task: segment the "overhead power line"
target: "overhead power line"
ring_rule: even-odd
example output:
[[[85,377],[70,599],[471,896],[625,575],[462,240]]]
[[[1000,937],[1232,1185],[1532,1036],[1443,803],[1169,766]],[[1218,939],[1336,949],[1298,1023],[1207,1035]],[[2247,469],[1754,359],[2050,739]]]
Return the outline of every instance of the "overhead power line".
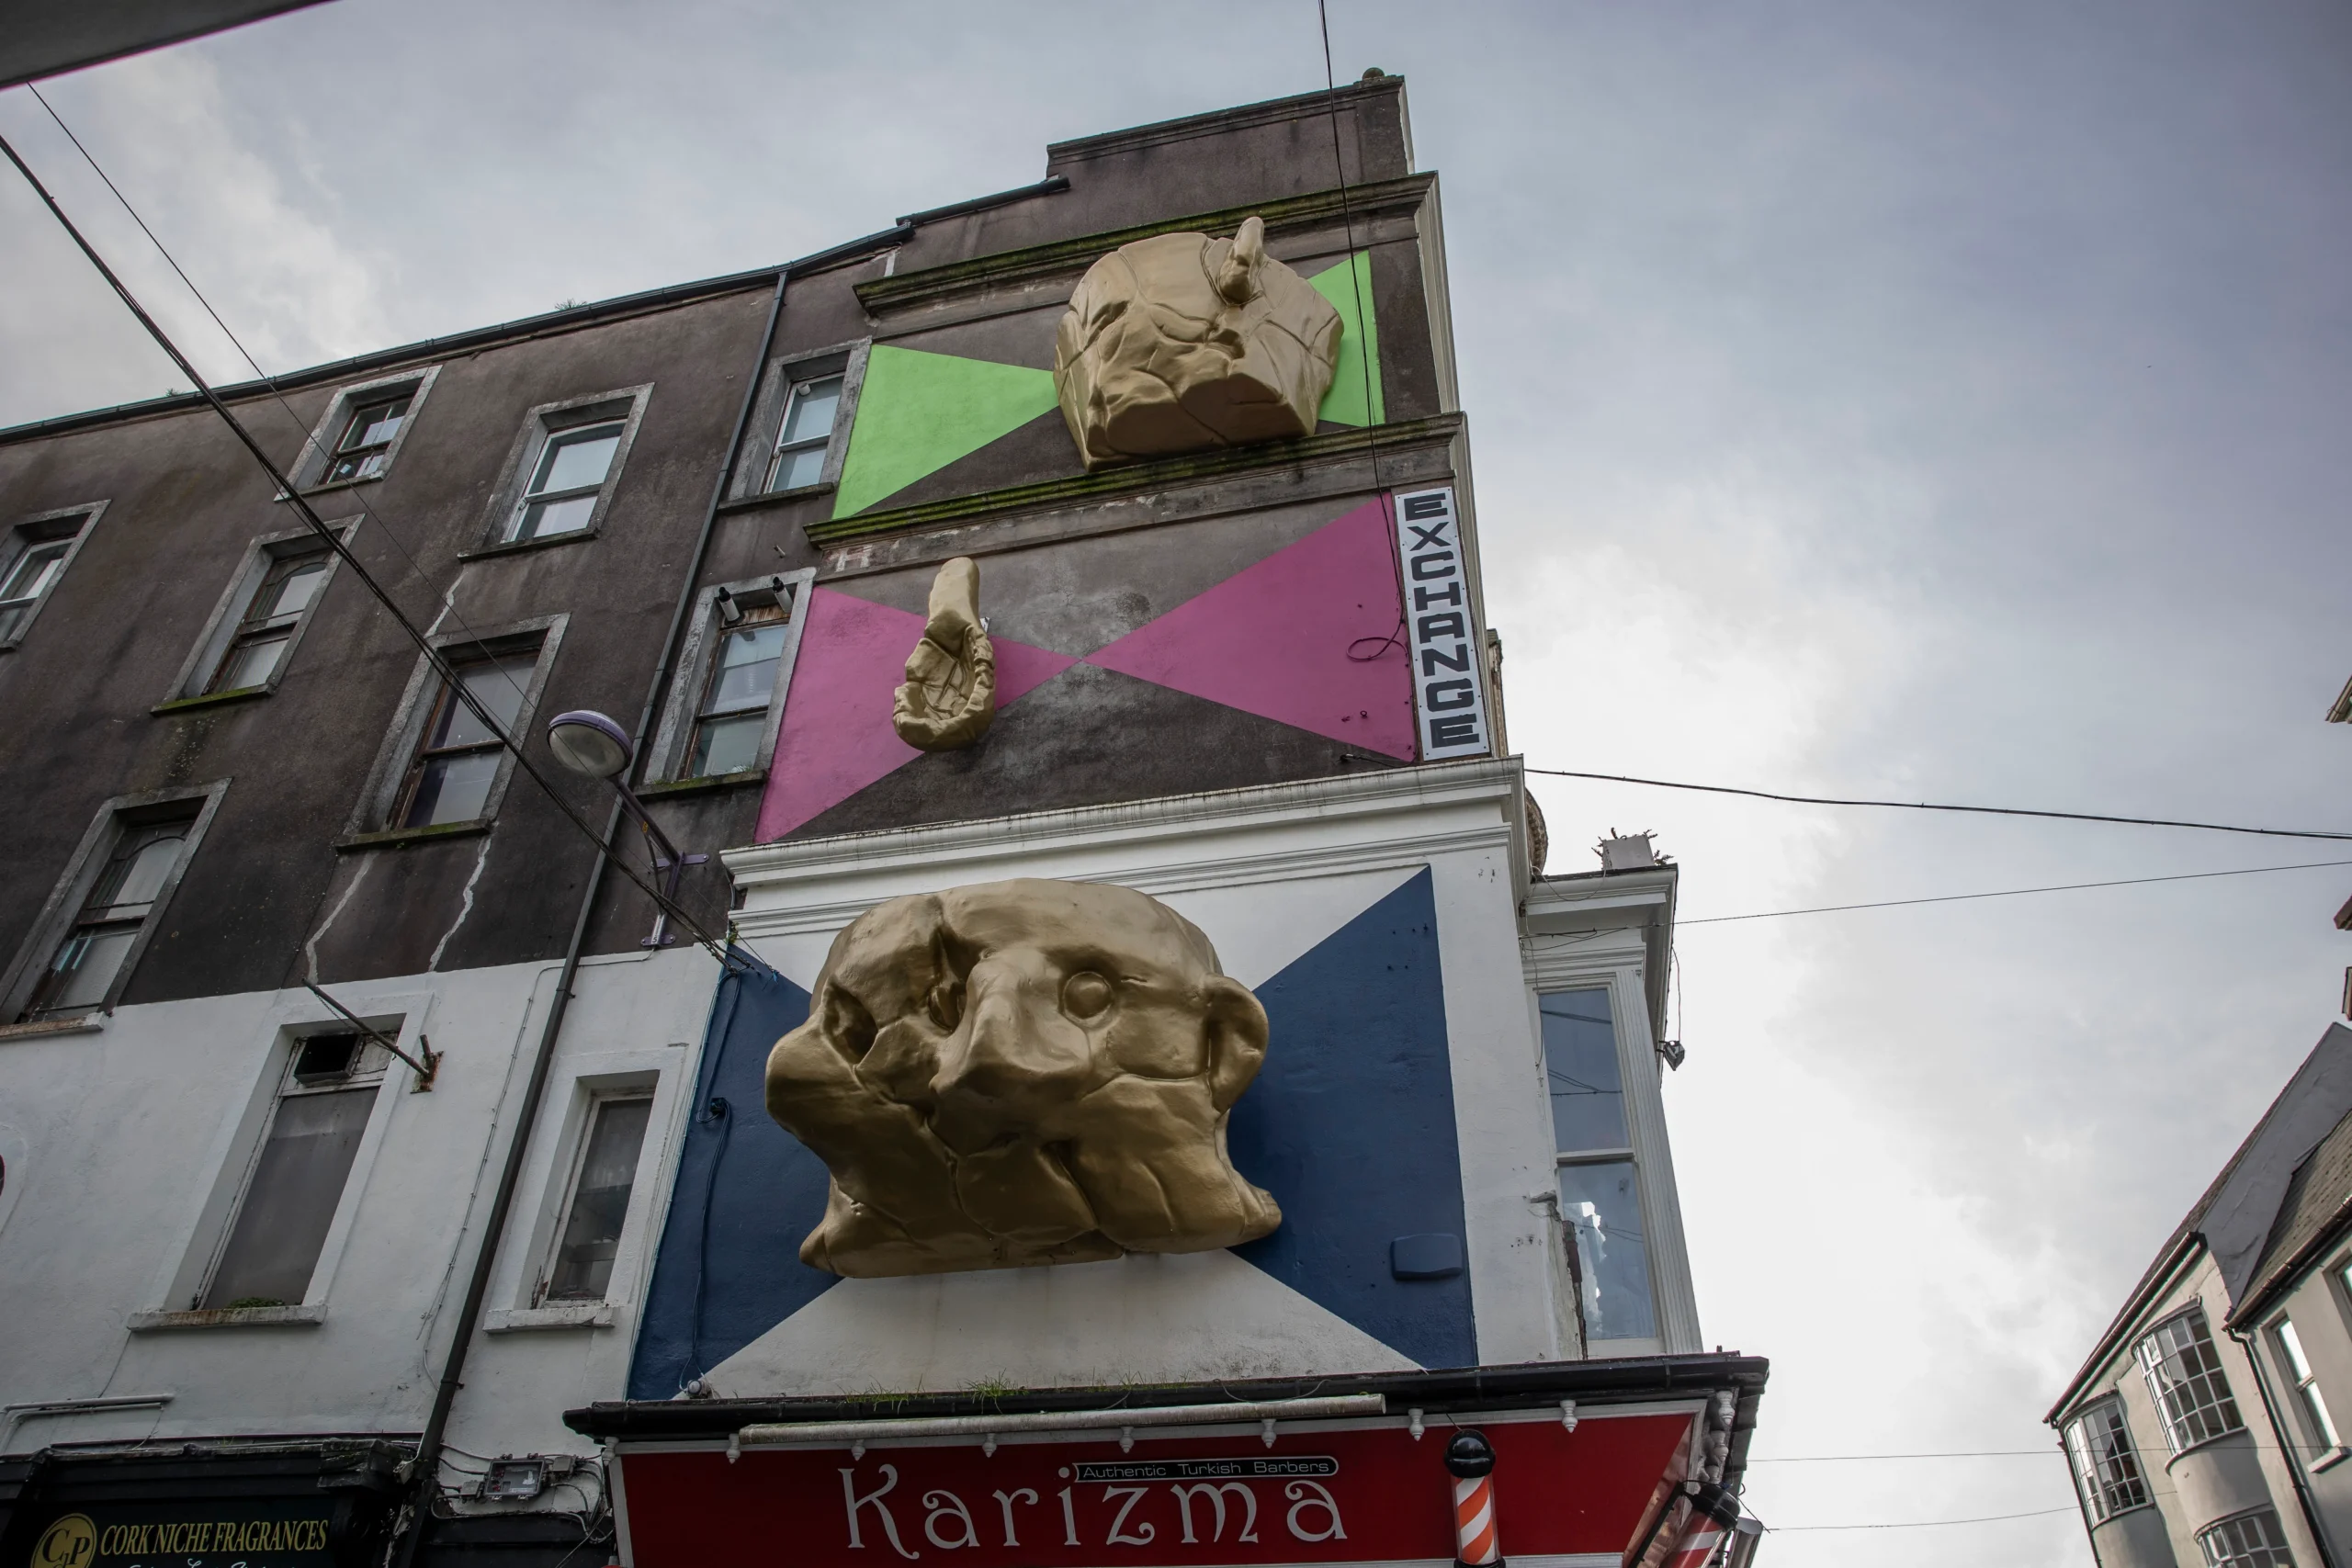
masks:
[[[454,696],[469,709],[567,818],[616,868],[724,964],[729,959],[720,945],[684,910],[622,858],[552,784],[523,749],[458,676],[446,657],[403,611],[340,536],[329,527],[86,239],[7,140],[0,136],[0,149],[154,341],[163,348],[320,539],[362,582],[406,634]]]
[[[2095,889],[2352,865],[2352,859],[2324,862],[2121,879],[1849,904],[1680,919],[1676,922],[1678,926],[1741,921],[1804,915],[1995,898],[2076,890]]]
[[[2282,838],[2352,841],[2352,831],[2306,830],[2239,826],[2184,820],[2028,808],[1860,798],[1811,796],[1739,787],[1587,772],[1528,767],[1527,773],[1748,797],[1788,803],[1987,815],[2158,827]]]
[[[1973,1525],[2077,1513],[2075,1506],[2067,1506],[2018,1513],[1953,1519],[1874,1523],[1782,1526],[1767,1526],[1768,1533],[1899,1529]]]

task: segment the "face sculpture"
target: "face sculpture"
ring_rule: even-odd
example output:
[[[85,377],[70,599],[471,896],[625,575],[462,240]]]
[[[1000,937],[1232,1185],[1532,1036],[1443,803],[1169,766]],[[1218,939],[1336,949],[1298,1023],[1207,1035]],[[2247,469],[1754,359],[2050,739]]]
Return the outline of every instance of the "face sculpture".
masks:
[[[1236,1172],[1226,1152],[1227,1113],[1260,1069],[1269,1035],[1265,1013],[1249,989],[1219,973],[1215,952],[1199,929],[1144,894],[1104,885],[1021,879],[893,899],[864,914],[836,938],[815,988],[810,1020],[775,1046],[765,1074],[769,1113],[826,1162],[833,1177],[825,1217],[799,1249],[804,1262],[842,1275],[867,1277],[1096,1260],[1130,1251],[1181,1252],[1226,1247],[1269,1234],[1281,1223],[1275,1201]]]
[[[1098,261],[1080,282],[1057,329],[1055,376],[1062,412],[1090,471],[1133,459],[1303,435],[1316,429],[1317,408],[1333,378],[1342,328],[1340,313],[1290,267],[1264,254],[1262,222],[1252,216],[1231,241],[1190,232],[1159,236],[1125,245]]]

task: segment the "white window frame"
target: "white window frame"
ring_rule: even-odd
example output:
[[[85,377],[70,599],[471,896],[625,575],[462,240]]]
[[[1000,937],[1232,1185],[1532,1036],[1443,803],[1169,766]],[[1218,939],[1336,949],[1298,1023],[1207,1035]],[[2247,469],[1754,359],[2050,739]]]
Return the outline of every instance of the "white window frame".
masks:
[[[2308,1469],[2325,1468],[2346,1451],[2301,1337],[2290,1314],[2280,1313],[2265,1325],[2267,1347],[2286,1387],[2290,1390],[2297,1408],[2293,1418],[2303,1440],[2303,1460]]]
[[[687,633],[649,753],[645,782],[680,784],[705,782],[684,773],[718,650],[729,627],[723,620],[721,602],[756,606],[789,600],[790,613],[757,756],[772,760],[811,604],[815,568],[705,587],[695,597]],[[713,784],[751,784],[766,778],[771,765],[765,762],[753,769],[710,777]]]
[[[2201,1301],[2193,1301],[2153,1323],[2132,1340],[2132,1357],[2141,1371],[2157,1423],[2163,1432],[2170,1453],[2176,1455],[2247,1431],[2244,1411],[2219,1352],[2219,1344],[2211,1334],[2211,1320]],[[2220,1379],[2222,1398],[2227,1401],[2236,1424],[2186,1441],[2167,1408],[2145,1349],[2165,1329],[2194,1315],[2203,1325],[2205,1342],[2213,1354],[2213,1377]],[[2197,1409],[2220,1411],[2220,1400]]]
[[[20,648],[34,624],[69,572],[110,502],[103,500],[35,513],[17,520],[0,538],[0,581],[31,550],[66,540],[68,544],[55,571],[23,616],[6,637],[0,637],[0,654]]]
[[[413,432],[441,367],[435,365],[399,371],[339,388],[308,436],[291,478],[296,491],[311,493],[379,482],[393,471],[401,451]],[[356,406],[405,389],[412,389],[410,404],[393,438],[385,448],[383,465],[376,474],[330,481],[322,478],[334,462],[335,449]]]
[[[282,1307],[199,1311],[194,1305],[208,1290],[266,1144],[283,1084],[304,1038],[348,1032],[350,1024],[305,989],[281,994],[273,1009],[275,1027],[257,1058],[246,1096],[222,1118],[204,1167],[217,1173],[209,1184],[196,1184],[179,1231],[188,1241],[163,1264],[148,1289],[154,1307],[131,1314],[127,1325],[134,1332],[225,1326],[310,1326],[324,1322],[334,1282],[355,1234],[357,1216],[393,1118],[413,1087],[413,1071],[396,1060],[384,1071],[374,1104],[301,1303]],[[338,985],[336,997],[371,1028],[393,1038],[401,1050],[420,1059],[434,997],[429,991],[370,994],[365,985]]]
[[[84,1021],[112,1013],[139,966],[219,807],[230,782],[226,778],[209,784],[110,797],[97,809],[5,973],[0,973],[0,1024],[8,1024],[23,1008],[81,913],[84,903],[124,836],[145,824],[136,819],[155,808],[200,801],[174,866],[164,881],[102,1000],[83,1016]],[[14,1028],[71,1027],[71,1021],[50,1020]]]
[[[1543,1050],[1538,995],[1575,989],[1605,988],[1609,994],[1651,1277],[1657,1338],[1601,1340],[1582,1350],[1581,1304],[1571,1292],[1561,1296],[1561,1340],[1567,1355],[1618,1357],[1693,1353],[1703,1350],[1662,1099],[1662,1060],[1657,1051],[1645,982],[1647,959],[1640,929],[1622,926],[1587,933],[1572,896],[1556,904],[1529,905],[1530,936],[1522,955],[1528,1030],[1533,1048],[1528,1085],[1544,1144],[1555,1150],[1553,1169],[1559,1167]],[[1566,1224],[1548,1225],[1555,1252],[1555,1280],[1568,1280]],[[1555,915],[1579,928],[1567,937],[1544,931],[1546,915]]]
[[[2265,1505],[2257,1507],[2243,1509],[2199,1528],[2195,1534],[2200,1557],[2208,1568],[2229,1568],[2250,1560],[2241,1555],[2221,1557],[2216,1554],[2210,1540],[2217,1532],[2245,1520],[2267,1517],[2267,1531],[2273,1540],[2259,1549],[2276,1563],[2290,1568],[2293,1562],[2291,1551],[2281,1518],[2274,1506]]]
[[[492,495],[476,547],[460,553],[462,558],[544,547],[591,539],[601,536],[653,389],[653,383],[648,383],[537,405],[527,412],[505,458],[503,479]],[[533,479],[550,440],[583,427],[619,423],[619,437],[585,526],[526,540],[514,537]]]
[[[548,1095],[522,1191],[536,1196],[516,1213],[531,1214],[531,1224],[511,1225],[493,1283],[491,1300],[499,1303],[484,1316],[485,1333],[607,1328],[624,1322],[640,1300],[669,1198],[668,1188],[693,1081],[691,1046],[680,1041],[663,1047],[590,1053],[577,1059],[570,1096]],[[603,1301],[541,1303],[541,1283],[551,1274],[595,1107],[605,1100],[649,1095],[652,1101],[619,1243]]]
[[[268,680],[259,685],[217,694],[203,691],[224,658],[255,594],[278,560],[310,553],[321,543],[314,530],[304,527],[266,535],[252,541],[193,647],[178,671],[162,707],[200,701],[223,701],[270,694],[277,689],[291,664],[304,633],[330,589],[341,559],[329,550],[324,575],[310,603],[298,615],[280,657]],[[328,525],[347,545],[360,523],[355,516]]]
[[[731,502],[820,494],[837,486],[845,458],[871,348],[871,339],[841,344],[771,359],[745,444],[746,461],[741,462],[729,490]],[[781,491],[771,488],[778,465],[780,435],[791,399],[797,387],[837,375],[843,378],[820,477],[816,483]]]
[[[432,663],[420,654],[339,847],[348,849],[489,829],[495,820],[514,771],[514,752],[501,747],[500,761],[480,815],[468,822],[404,829],[389,821],[441,691],[441,678]],[[495,656],[536,634],[539,639],[532,670],[514,724],[514,739],[526,745],[570,617],[559,615],[496,626],[436,636],[430,641],[445,657],[471,655],[479,645]]]
[[[2127,1407],[2119,1391],[2113,1390],[2086,1404],[2063,1426],[2062,1438],[2075,1482],[2082,1507],[2094,1526],[2136,1509],[2153,1506],[2153,1490],[2130,1428]],[[2077,1447],[2076,1433],[2096,1418],[2103,1419],[2112,1413],[2112,1430],[2120,1433],[2122,1454],[2130,1459],[2139,1499],[2116,1507],[2109,1505],[2106,1485],[2098,1475],[2098,1457]]]

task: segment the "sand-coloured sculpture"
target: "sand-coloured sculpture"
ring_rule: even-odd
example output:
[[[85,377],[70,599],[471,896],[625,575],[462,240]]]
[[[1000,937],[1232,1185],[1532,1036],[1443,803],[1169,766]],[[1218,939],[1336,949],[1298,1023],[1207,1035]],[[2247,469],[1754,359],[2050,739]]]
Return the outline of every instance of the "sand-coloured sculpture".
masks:
[[[810,1019],[774,1047],[765,1074],[769,1113],[824,1161],[832,1176],[825,1216],[799,1250],[804,1262],[845,1276],[872,1277],[1098,1260],[1130,1252],[1193,1252],[1230,1247],[1271,1233],[1282,1221],[1277,1203],[1233,1168],[1226,1147],[1227,1115],[1263,1063],[1267,1017],[1250,990],[1220,972],[1213,946],[1193,924],[1146,895],[1109,885],[1023,879],[891,899],[858,918],[835,941],[815,987]]]
[[[930,590],[926,628],[905,663],[905,682],[894,693],[892,725],[900,740],[922,750],[941,751],[972,745],[990,728],[996,709],[996,660],[978,612],[977,564],[960,556],[943,564]]]
[[[1142,458],[1305,435],[1316,428],[1317,408],[1331,383],[1342,333],[1341,315],[1315,288],[1265,252],[1262,222],[1252,216],[1230,240],[1193,233],[1165,234],[1123,245],[1095,263],[1080,284],[1057,332],[1055,380],[1065,418],[1089,470]]]

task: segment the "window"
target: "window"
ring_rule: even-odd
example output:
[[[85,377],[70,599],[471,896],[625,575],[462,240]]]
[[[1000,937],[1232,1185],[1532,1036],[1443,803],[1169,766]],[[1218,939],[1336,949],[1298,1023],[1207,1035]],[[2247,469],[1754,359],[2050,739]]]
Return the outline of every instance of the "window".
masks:
[[[122,824],[101,868],[37,982],[22,1012],[21,1021],[81,1015],[107,1007],[127,976],[128,963],[150,916],[178,869],[201,803],[189,802],[159,820]]]
[[[696,728],[688,770],[692,776],[712,776],[744,771],[761,765],[758,748],[781,660],[788,615],[786,606],[773,604],[744,612],[739,624],[721,635]]]
[[[704,589],[650,755],[649,780],[720,779],[763,773],[775,748],[801,631],[799,608],[814,571],[803,571]]]
[[[1628,1131],[1621,1063],[1608,988],[1597,987],[1544,994],[1538,998],[1544,1055],[1555,1127],[1560,1214],[1573,1242],[1574,1273],[1587,1341],[1655,1338],[1657,1332],[1639,1178]]]
[[[316,1033],[298,1042],[220,1255],[196,1304],[205,1310],[297,1305],[303,1302],[372,1111],[389,1057],[381,1046],[355,1032]]]
[[[2194,1307],[2163,1323],[2140,1341],[2135,1350],[2173,1453],[2243,1428],[2243,1423],[2211,1340],[2201,1306]]]
[[[565,432],[548,439],[507,537],[512,541],[522,541],[582,531],[588,526],[620,443],[623,426],[614,422]]]
[[[2293,1561],[2288,1550],[2277,1514],[2266,1508],[2227,1518],[2200,1532],[2198,1538],[2207,1568],[2293,1568]]]
[[[419,828],[477,820],[483,816],[503,760],[503,744],[449,684],[438,687],[390,826]],[[535,669],[537,652],[536,649],[452,661],[458,685],[481,705],[509,737],[514,736]]]
[[[605,1097],[594,1102],[550,1265],[540,1293],[542,1302],[604,1301],[619,1245],[652,1103],[650,1095]]]
[[[430,366],[343,388],[331,399],[290,477],[300,490],[355,484],[384,478],[415,423],[439,370]]]
[[[271,683],[283,660],[300,619],[323,585],[332,557],[323,547],[307,554],[284,556],[271,563],[235,629],[228,648],[204,689],[209,693],[255,688]]]
[[[835,374],[793,383],[781,423],[768,488],[778,491],[819,483],[823,476],[827,453],[843,390],[845,375]]]
[[[543,405],[530,411],[509,455],[504,479],[492,498],[484,530],[484,547],[492,548],[590,536],[601,528],[651,390],[650,385]]]
[[[2302,1409],[2306,1438],[2320,1450],[2334,1450],[2341,1446],[2337,1431],[2291,1320],[2283,1317],[2273,1326],[2272,1335],[2280,1362],[2287,1369]]]
[[[104,506],[96,506],[44,513],[17,525],[0,539],[0,649],[12,648],[21,641],[38,612],[66,570]]]
[[[402,426],[417,393],[413,387],[364,401],[355,401],[321,482],[334,483],[381,477],[388,464],[390,449]]]
[[[2150,1499],[2145,1480],[2132,1445],[2120,1399],[2110,1396],[2095,1404],[2066,1426],[2064,1437],[2083,1501],[2094,1525],[2125,1510],[2148,1505]]]

